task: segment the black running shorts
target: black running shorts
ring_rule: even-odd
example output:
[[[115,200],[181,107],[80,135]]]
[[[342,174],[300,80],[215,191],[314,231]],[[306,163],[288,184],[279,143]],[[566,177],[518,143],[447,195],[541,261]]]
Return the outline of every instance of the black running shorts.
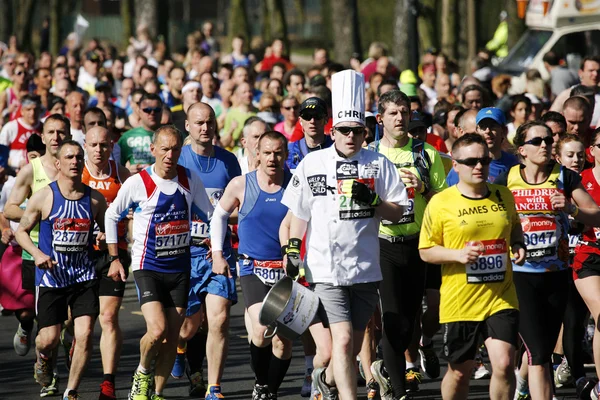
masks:
[[[104,251],[99,257],[96,262],[96,267],[99,283],[99,296],[106,296],[123,297],[125,289],[126,282],[120,281],[115,281],[107,276],[110,268],[110,264],[108,260],[109,255],[107,251]],[[118,251],[120,260],[125,270],[126,278],[129,274],[129,267],[131,263],[131,257],[127,251],[120,249]]]
[[[157,301],[161,303],[164,308],[187,308],[188,295],[190,282],[190,272],[168,273],[164,273],[147,270],[137,270],[133,272],[136,285],[140,306],[148,302]]]
[[[460,321],[443,324],[443,342],[442,357],[446,359],[449,363],[458,364],[475,359],[476,353],[480,343],[480,338],[484,340],[490,337],[496,339],[512,344],[516,349],[517,345],[519,322],[519,311],[512,309],[508,309],[497,312],[483,321]]]
[[[36,287],[36,312],[39,329],[46,327],[61,324],[68,319],[68,310],[70,307],[73,320],[81,316],[88,315],[96,318],[99,312],[98,285],[96,280],[79,283],[63,288]]]

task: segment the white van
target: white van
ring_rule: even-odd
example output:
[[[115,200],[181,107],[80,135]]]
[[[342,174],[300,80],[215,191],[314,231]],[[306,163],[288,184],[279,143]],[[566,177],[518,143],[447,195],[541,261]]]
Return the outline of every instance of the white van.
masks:
[[[589,55],[600,55],[600,0],[551,0],[548,12],[544,16],[543,9],[543,0],[530,0],[528,6],[526,17],[527,30],[505,58],[498,64],[497,69],[499,73],[506,73],[514,76],[512,84],[511,92],[518,93],[523,92],[525,87],[524,71],[534,68],[539,70],[544,80],[549,79],[549,74],[542,63],[543,56],[549,51],[553,51],[567,60],[568,67],[578,71],[582,58]]]

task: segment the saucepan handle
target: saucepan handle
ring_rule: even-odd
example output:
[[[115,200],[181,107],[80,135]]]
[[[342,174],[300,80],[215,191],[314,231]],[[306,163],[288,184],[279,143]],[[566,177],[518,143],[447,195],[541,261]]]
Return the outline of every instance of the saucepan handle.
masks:
[[[277,324],[273,327],[269,325],[265,331],[263,336],[264,336],[265,339],[270,339],[274,337],[276,335],[278,326]],[[272,329],[272,332],[270,333],[269,334],[269,329]]]

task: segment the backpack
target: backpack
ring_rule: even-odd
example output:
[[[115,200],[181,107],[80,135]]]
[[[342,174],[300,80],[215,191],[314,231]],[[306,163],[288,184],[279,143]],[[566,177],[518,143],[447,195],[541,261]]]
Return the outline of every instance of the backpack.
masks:
[[[396,168],[406,168],[412,166],[416,168],[425,187],[424,193],[428,192],[431,188],[429,170],[432,164],[431,160],[425,149],[425,142],[413,138],[412,143],[413,163],[394,164]],[[367,147],[367,149],[379,153],[379,147],[380,141],[378,140],[370,143]]]

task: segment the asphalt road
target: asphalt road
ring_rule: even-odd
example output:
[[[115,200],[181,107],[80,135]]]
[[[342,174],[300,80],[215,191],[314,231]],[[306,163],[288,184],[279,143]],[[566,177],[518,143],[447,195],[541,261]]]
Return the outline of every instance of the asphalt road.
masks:
[[[16,356],[11,343],[19,322],[12,316],[0,317],[0,400],[17,399],[39,399],[39,386],[33,379],[34,350],[24,357]],[[250,366],[250,357],[243,317],[243,296],[239,295],[241,301],[233,308],[230,332],[230,348],[222,384],[223,392],[227,400],[250,400],[254,378]],[[120,320],[124,334],[124,344],[116,382],[118,399],[126,399],[130,384],[131,375],[139,361],[139,341],[145,330],[145,324],[140,311],[132,281],[129,281],[120,316]],[[97,399],[102,378],[102,370],[99,351],[100,326],[97,322],[95,331],[94,352],[79,391],[82,399],[86,400]],[[298,340],[294,348],[293,360],[285,380],[280,390],[279,399],[301,399],[299,393],[304,375],[304,361],[301,344]],[[188,383],[185,378],[181,380],[170,379],[164,394],[168,400],[188,399]],[[421,399],[440,399],[440,379],[426,380],[414,398]],[[470,399],[487,399],[489,380],[472,381]],[[61,352],[59,366],[61,379],[59,387],[62,395],[67,381],[67,373]],[[575,389],[559,389],[558,398],[575,399]],[[359,388],[359,399],[366,398],[364,388]],[[445,370],[445,366],[442,370],[442,377]]]

